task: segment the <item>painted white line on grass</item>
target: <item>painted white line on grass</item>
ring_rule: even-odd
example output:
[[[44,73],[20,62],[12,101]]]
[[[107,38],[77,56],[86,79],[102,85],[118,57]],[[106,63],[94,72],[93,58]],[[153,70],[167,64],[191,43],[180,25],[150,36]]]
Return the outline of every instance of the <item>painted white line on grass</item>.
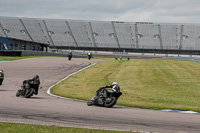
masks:
[[[68,99],[79,101],[84,101],[82,100],[74,99],[60,96],[52,94],[51,92],[51,88],[58,84],[64,80],[75,74],[84,70],[96,64],[95,62],[94,64],[92,64],[75,72],[71,74],[59,81],[48,88],[47,93],[48,94],[55,97],[59,98]]]
[[[189,111],[175,110],[170,110],[164,109],[166,110],[162,110],[160,111],[171,112],[183,113],[188,114],[200,114],[199,112]]]

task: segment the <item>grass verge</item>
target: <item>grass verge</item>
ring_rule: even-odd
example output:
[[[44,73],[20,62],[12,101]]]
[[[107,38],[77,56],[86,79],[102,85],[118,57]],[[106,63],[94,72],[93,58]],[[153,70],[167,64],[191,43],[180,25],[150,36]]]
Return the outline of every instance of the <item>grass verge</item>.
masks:
[[[187,61],[181,61],[159,60],[117,60],[108,60],[99,63],[89,68],[70,77],[52,88],[52,93],[60,96],[78,99],[87,100],[91,98],[99,87],[110,84],[114,81],[118,82],[121,88],[123,94],[119,99],[117,104],[120,105],[135,107],[153,109],[172,109],[189,110],[196,111],[200,112],[200,75],[200,63]]]
[[[0,132],[3,133],[132,133],[131,131],[129,132],[118,131],[102,130],[92,129],[76,128],[60,127],[52,126],[48,126],[32,125],[22,124],[6,123],[0,123]]]

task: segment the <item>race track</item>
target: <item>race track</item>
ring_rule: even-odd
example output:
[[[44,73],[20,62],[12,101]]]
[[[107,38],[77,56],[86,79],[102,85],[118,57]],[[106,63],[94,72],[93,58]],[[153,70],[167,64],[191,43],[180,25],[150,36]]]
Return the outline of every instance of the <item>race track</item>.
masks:
[[[200,114],[184,114],[169,112],[157,111],[119,106],[115,106],[112,108],[107,108],[92,106],[87,106],[86,102],[77,100],[57,98],[49,95],[46,92],[49,87],[70,74],[93,63],[99,62],[96,60],[90,60],[73,58],[72,61],[68,61],[67,58],[51,57],[41,57],[8,62],[4,62],[0,63],[0,69],[3,69],[5,74],[5,78],[2,86],[0,86],[0,121],[4,122],[25,123],[30,124],[53,125],[68,127],[73,127],[96,128],[100,129],[123,130],[141,131],[172,132],[200,132]],[[39,94],[34,96],[29,99],[26,99],[22,97],[16,97],[15,94],[20,87],[23,80],[32,78],[36,74],[40,76],[42,89],[39,90]]]

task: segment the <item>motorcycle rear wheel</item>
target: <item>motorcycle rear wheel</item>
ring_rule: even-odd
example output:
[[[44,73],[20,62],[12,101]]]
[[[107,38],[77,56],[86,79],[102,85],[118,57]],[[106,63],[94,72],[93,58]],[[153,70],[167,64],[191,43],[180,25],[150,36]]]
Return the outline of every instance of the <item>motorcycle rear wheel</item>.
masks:
[[[25,98],[30,98],[34,93],[34,89],[32,88],[28,89],[30,90],[25,90],[29,92],[25,92]]]
[[[117,98],[115,97],[110,97],[111,101],[110,99],[107,103],[107,100],[104,104],[104,107],[110,108],[114,106],[116,104],[117,100]]]

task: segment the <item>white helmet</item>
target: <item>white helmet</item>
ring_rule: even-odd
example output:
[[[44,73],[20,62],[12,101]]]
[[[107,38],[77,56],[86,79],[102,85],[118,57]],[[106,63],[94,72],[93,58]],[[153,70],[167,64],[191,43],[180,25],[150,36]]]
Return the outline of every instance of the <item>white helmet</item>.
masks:
[[[117,82],[113,82],[112,85],[118,85]]]

